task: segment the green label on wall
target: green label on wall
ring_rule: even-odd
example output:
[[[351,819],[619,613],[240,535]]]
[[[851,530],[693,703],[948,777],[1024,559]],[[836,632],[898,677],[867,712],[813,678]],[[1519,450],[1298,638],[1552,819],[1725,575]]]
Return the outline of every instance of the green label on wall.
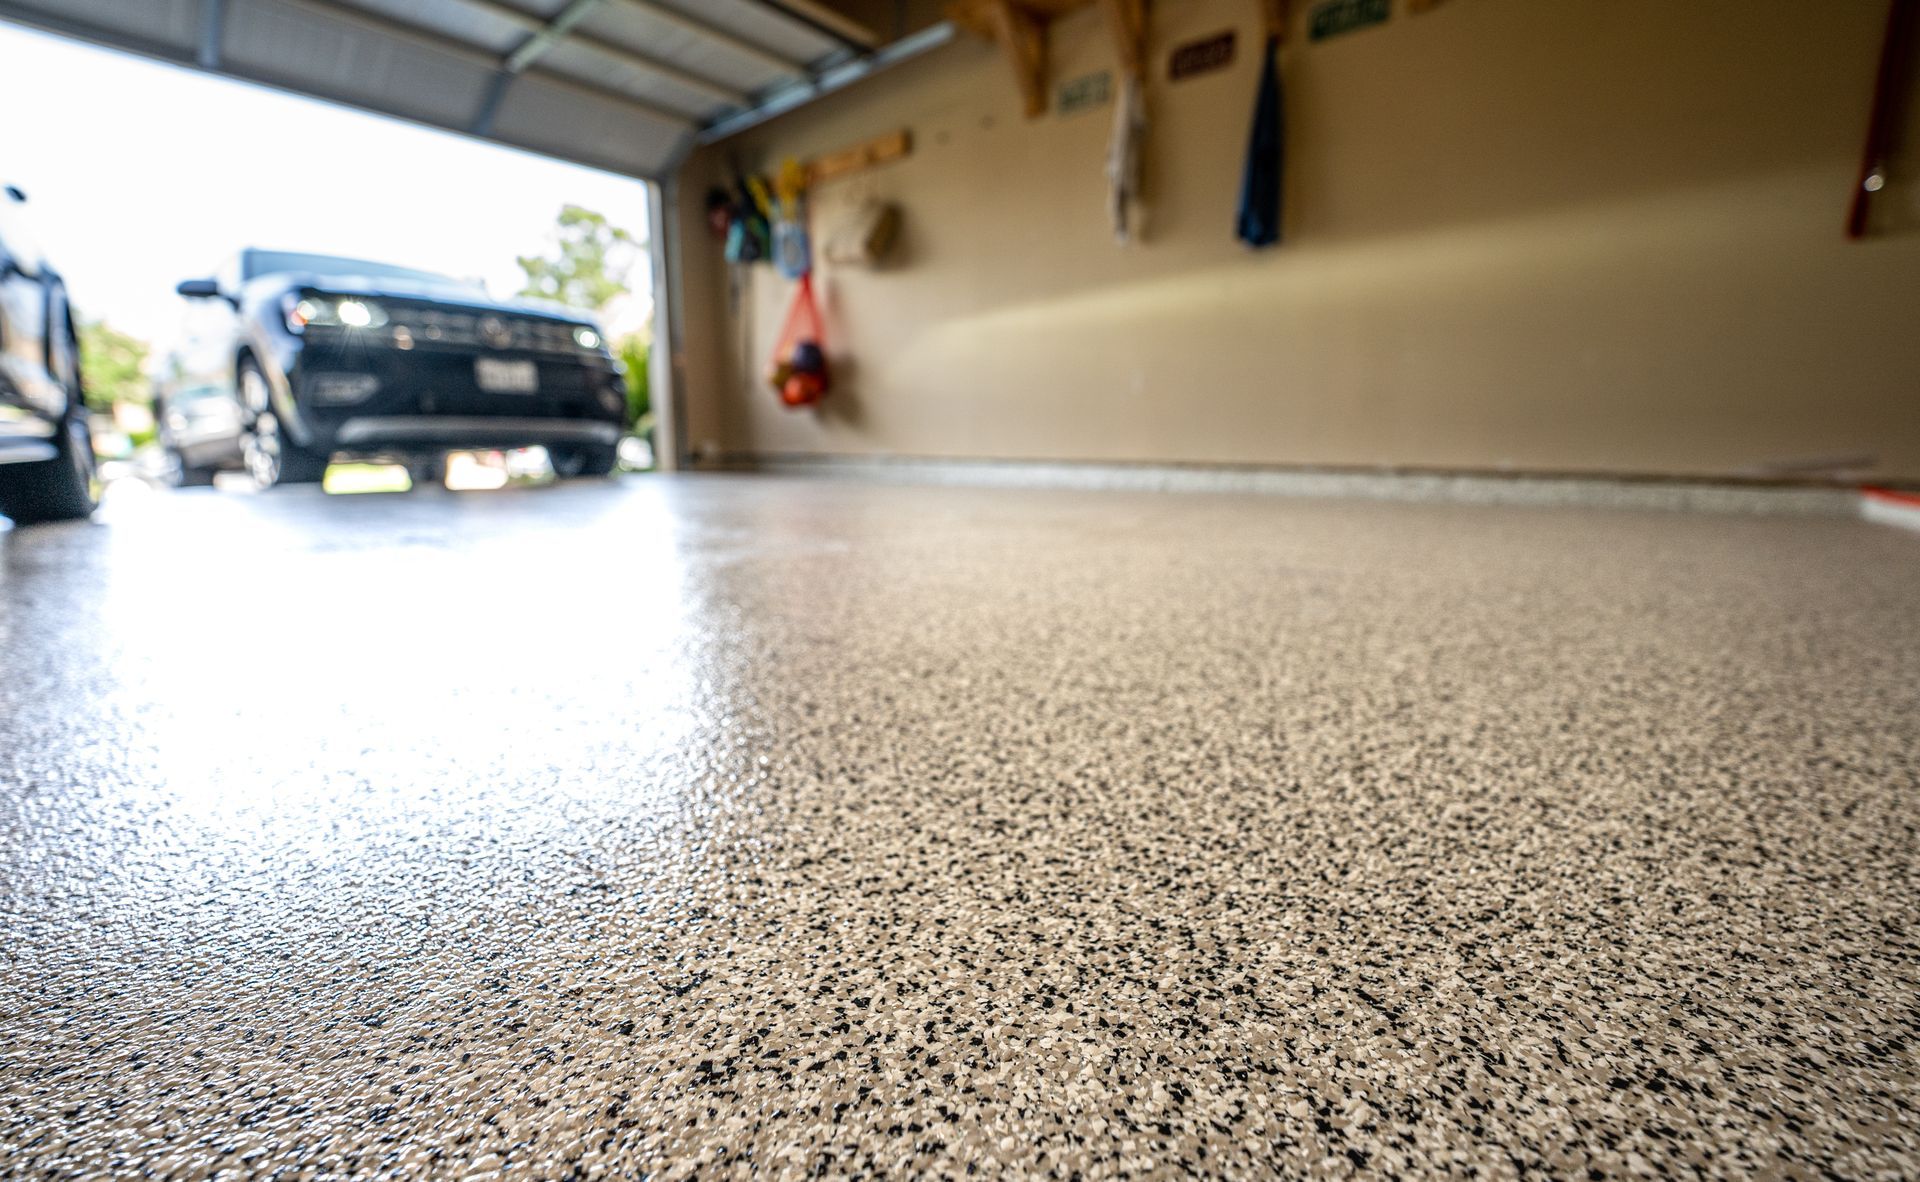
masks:
[[[1063,83],[1059,89],[1057,107],[1059,114],[1066,115],[1104,105],[1109,101],[1111,85],[1111,71],[1102,71],[1078,77]]]
[[[1326,0],[1311,9],[1309,35],[1311,40],[1318,41],[1386,21],[1390,14],[1391,0]]]

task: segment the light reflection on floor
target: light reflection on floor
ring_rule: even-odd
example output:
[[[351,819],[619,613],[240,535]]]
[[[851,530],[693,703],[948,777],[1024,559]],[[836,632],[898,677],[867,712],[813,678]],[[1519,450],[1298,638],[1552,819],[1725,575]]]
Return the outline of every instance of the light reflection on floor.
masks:
[[[671,520],[644,488],[617,496],[604,483],[589,489],[501,490],[478,502],[416,494],[339,497],[304,488],[250,497],[200,490],[118,496],[95,530],[108,533],[95,637],[109,646],[94,674],[106,681],[95,707],[121,724],[114,737],[140,791],[170,823],[145,828],[151,839],[177,851],[182,824],[197,834],[185,847],[223,852],[229,873],[254,873],[271,863],[350,864],[367,842],[391,842],[395,829],[487,828],[526,808],[497,784],[497,769],[537,765],[570,784],[576,809],[613,765],[648,765],[688,738],[698,724],[684,616],[685,572]],[[587,732],[615,736],[613,747],[582,745]],[[610,532],[620,545],[587,544],[582,535]],[[635,803],[630,781],[619,790],[621,809]],[[351,810],[336,808],[343,790],[359,798]],[[144,809],[123,795],[118,808]]]

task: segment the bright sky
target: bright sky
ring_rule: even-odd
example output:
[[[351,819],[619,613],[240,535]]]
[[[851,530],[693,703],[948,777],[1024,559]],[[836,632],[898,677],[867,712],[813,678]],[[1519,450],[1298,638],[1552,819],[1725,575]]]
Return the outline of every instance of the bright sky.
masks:
[[[484,280],[495,295],[509,295],[521,285],[515,255],[545,253],[557,212],[568,202],[596,210],[645,238],[645,187],[638,181],[0,24],[0,111],[8,112],[0,142],[0,179],[27,192],[33,229],[50,259],[67,280],[77,310],[165,347],[178,330],[181,302],[172,289],[182,279],[210,275],[221,260],[245,245],[362,257]],[[610,313],[616,332],[638,326],[644,299]],[[643,291],[649,278],[642,263],[629,280]]]

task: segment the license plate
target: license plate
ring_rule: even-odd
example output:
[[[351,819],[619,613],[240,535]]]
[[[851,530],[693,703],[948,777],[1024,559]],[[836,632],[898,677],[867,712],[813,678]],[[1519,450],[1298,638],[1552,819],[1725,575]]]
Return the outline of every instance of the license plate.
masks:
[[[535,393],[539,387],[536,363],[530,360],[509,360],[494,358],[480,358],[475,360],[475,376],[478,387],[483,391],[495,393]]]

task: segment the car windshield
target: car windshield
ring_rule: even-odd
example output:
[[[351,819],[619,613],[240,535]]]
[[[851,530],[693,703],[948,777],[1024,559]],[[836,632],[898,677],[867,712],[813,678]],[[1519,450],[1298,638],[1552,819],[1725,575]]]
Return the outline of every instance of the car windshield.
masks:
[[[397,279],[440,284],[452,283],[477,288],[479,284],[435,273],[366,260],[306,253],[255,250],[247,252],[245,260],[245,278],[252,279],[265,275],[289,273],[322,276],[379,279]]]

